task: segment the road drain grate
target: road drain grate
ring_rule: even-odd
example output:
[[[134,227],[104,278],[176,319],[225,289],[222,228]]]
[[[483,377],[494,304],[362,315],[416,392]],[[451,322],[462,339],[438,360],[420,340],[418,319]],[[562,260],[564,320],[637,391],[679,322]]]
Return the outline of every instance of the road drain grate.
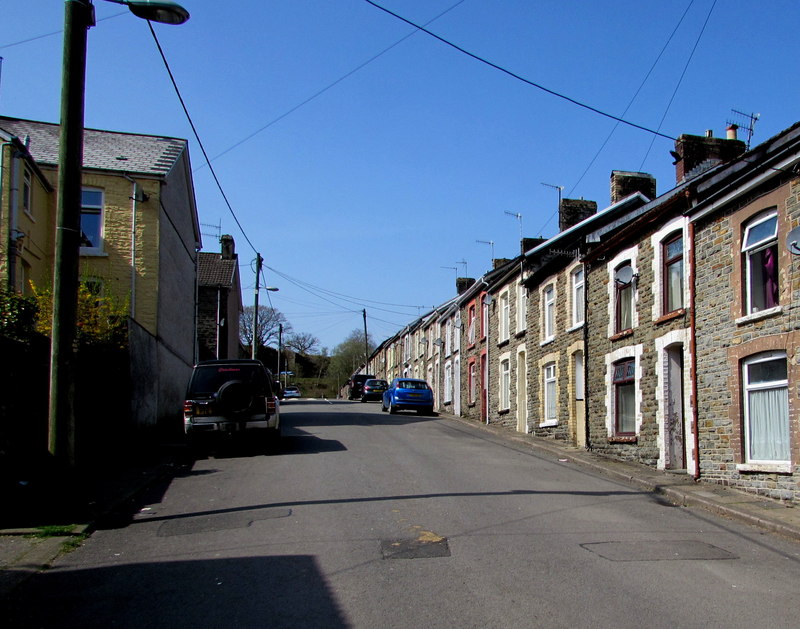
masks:
[[[428,558],[447,557],[451,556],[449,546],[446,538],[439,537],[435,539],[426,539],[422,538],[398,540],[390,540],[382,541],[381,546],[381,551],[384,559],[409,559]]]
[[[582,547],[608,560],[620,562],[643,561],[694,560],[720,560],[737,559],[738,557],[727,551],[707,543],[691,540],[678,540],[674,541],[603,542],[581,544]]]

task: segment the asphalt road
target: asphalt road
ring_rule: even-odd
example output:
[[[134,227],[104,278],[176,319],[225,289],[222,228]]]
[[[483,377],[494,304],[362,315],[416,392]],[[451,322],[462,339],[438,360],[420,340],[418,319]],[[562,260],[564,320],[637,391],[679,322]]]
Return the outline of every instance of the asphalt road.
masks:
[[[381,413],[378,403],[293,401],[283,404],[284,440],[278,452],[266,452],[254,442],[211,449],[169,482],[154,488],[133,511],[112,517],[80,548],[58,560],[53,568],[25,582],[2,612],[3,627],[240,627],[409,627],[568,627],[573,628],[798,627],[796,603],[800,573],[800,545],[703,512],[667,505],[634,488],[598,476],[525,445],[452,419]]]

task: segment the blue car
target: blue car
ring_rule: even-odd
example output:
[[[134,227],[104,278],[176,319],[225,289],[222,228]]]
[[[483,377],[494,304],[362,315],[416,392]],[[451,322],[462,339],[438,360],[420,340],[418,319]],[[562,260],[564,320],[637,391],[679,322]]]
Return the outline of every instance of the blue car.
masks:
[[[397,378],[392,381],[391,385],[383,394],[381,411],[388,411],[393,414],[400,410],[415,410],[420,414],[433,414],[433,391],[425,380],[409,378]]]

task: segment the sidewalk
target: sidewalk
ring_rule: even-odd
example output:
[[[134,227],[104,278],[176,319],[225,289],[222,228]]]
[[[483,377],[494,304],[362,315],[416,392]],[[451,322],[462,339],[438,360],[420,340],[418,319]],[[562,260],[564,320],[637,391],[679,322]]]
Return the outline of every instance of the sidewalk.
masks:
[[[610,460],[565,444],[516,433],[502,427],[480,424],[441,412],[439,417],[482,429],[496,436],[529,447],[540,455],[568,465],[575,464],[618,481],[630,484],[657,495],[674,504],[704,509],[723,517],[740,521],[795,540],[800,541],[800,508],[709,483],[695,482],[690,476],[660,471],[641,465]],[[100,478],[87,491],[92,505],[87,523],[76,524],[69,535],[42,538],[32,537],[39,530],[27,528],[0,529],[0,598],[4,597],[19,583],[36,572],[49,567],[73,537],[91,534],[99,520],[160,481],[167,481],[176,475],[188,459],[182,448],[174,444],[160,447],[158,455],[137,466],[114,470]]]

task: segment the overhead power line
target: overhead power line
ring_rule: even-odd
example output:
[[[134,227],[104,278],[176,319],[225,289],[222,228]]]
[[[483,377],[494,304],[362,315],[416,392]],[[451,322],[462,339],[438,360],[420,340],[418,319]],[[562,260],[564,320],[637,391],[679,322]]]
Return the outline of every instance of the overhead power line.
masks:
[[[372,0],[364,0],[369,4],[402,21],[416,28],[443,43],[479,62],[493,68],[526,84],[585,109],[600,115],[657,136],[674,141],[676,138],[605,112],[599,109],[539,84],[467,50],[460,46],[442,37],[422,26],[378,4]]]

